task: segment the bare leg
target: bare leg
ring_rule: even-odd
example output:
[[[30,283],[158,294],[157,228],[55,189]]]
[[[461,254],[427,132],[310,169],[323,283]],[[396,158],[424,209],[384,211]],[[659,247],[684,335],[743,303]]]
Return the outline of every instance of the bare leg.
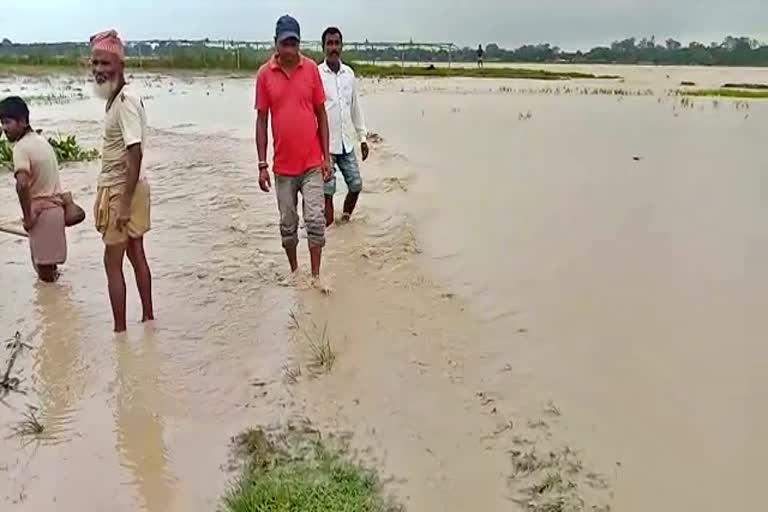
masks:
[[[311,246],[309,247],[311,266],[311,270],[313,278],[319,278],[320,274],[321,261],[322,253],[322,247],[317,247]]]
[[[325,210],[326,228],[332,225],[334,221],[334,213],[335,215],[334,209],[333,196],[326,194],[325,197]]]
[[[126,289],[123,271],[123,261],[126,250],[126,244],[118,244],[105,246],[104,262],[108,283],[108,288],[111,305],[113,313],[114,325],[114,331],[119,333],[126,331]]]
[[[347,194],[345,199],[342,219],[348,222],[356,206],[360,193],[358,192],[351,192]]]
[[[56,265],[37,265],[36,268],[37,273],[40,280],[47,283],[51,283],[55,282],[58,278],[59,274]]]
[[[284,247],[287,256],[292,273],[296,272],[298,269],[297,250],[296,246],[292,247]]]
[[[153,304],[152,297],[152,280],[151,273],[144,250],[143,243],[143,238],[129,239],[127,250],[128,258],[134,270],[137,286],[141,300],[143,313],[142,318],[142,322],[154,320]]]

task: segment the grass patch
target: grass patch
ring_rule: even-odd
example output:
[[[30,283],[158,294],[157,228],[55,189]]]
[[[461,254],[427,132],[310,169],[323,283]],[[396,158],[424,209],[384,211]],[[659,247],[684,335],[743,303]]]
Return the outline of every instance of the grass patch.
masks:
[[[743,89],[764,90],[768,90],[768,84],[746,83],[726,83],[721,87],[728,89]]]
[[[318,433],[310,431],[299,432],[295,430],[280,434],[268,434],[260,429],[252,429],[234,438],[234,452],[243,464],[242,474],[239,480],[223,498],[223,511],[231,512],[393,512],[399,509],[389,503],[383,496],[377,474],[350,460],[342,449],[335,449],[322,442]]]
[[[552,80],[587,79],[616,79],[621,77],[609,75],[596,75],[588,73],[547,71],[534,69],[506,68],[461,68],[404,66],[394,65],[384,66],[356,63],[352,65],[358,75],[365,77],[384,78],[423,77],[435,77],[452,78],[456,77],[479,78]]]
[[[719,89],[710,89],[684,90],[678,91],[679,95],[699,97],[720,97],[729,98],[752,99],[768,99],[768,90],[750,90],[726,88],[721,88]]]

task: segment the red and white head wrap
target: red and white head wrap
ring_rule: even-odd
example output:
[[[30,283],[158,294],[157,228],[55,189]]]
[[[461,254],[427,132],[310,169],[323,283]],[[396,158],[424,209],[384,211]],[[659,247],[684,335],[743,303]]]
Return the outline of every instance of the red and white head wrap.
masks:
[[[92,51],[104,51],[117,56],[121,62],[125,59],[124,47],[123,43],[118,34],[115,30],[108,30],[91,36],[90,41]]]

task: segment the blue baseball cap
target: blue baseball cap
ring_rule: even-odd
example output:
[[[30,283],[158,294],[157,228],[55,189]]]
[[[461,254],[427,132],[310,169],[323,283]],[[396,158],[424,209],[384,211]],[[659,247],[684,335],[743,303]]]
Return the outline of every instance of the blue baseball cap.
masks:
[[[276,35],[275,35],[277,42],[281,42],[291,38],[300,40],[300,25],[296,19],[288,15],[284,15],[278,19],[276,26]]]

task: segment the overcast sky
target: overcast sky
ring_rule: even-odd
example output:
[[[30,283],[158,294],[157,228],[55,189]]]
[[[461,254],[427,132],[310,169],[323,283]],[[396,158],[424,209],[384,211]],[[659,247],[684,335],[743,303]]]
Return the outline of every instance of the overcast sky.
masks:
[[[748,35],[768,42],[768,0],[382,0],[0,0],[4,4],[0,12],[0,36],[21,42],[87,40],[91,32],[114,27],[127,39],[169,38],[225,38],[261,40],[271,39],[275,19],[288,12],[300,20],[304,39],[318,39],[323,28],[330,24],[340,25],[348,40],[395,41],[412,39],[416,41],[453,42],[462,45],[493,42],[509,47],[525,43],[550,42],[567,49],[586,48],[628,36],[655,36],[660,40],[673,35],[685,42],[696,40],[707,43],[722,40],[725,35]]]

